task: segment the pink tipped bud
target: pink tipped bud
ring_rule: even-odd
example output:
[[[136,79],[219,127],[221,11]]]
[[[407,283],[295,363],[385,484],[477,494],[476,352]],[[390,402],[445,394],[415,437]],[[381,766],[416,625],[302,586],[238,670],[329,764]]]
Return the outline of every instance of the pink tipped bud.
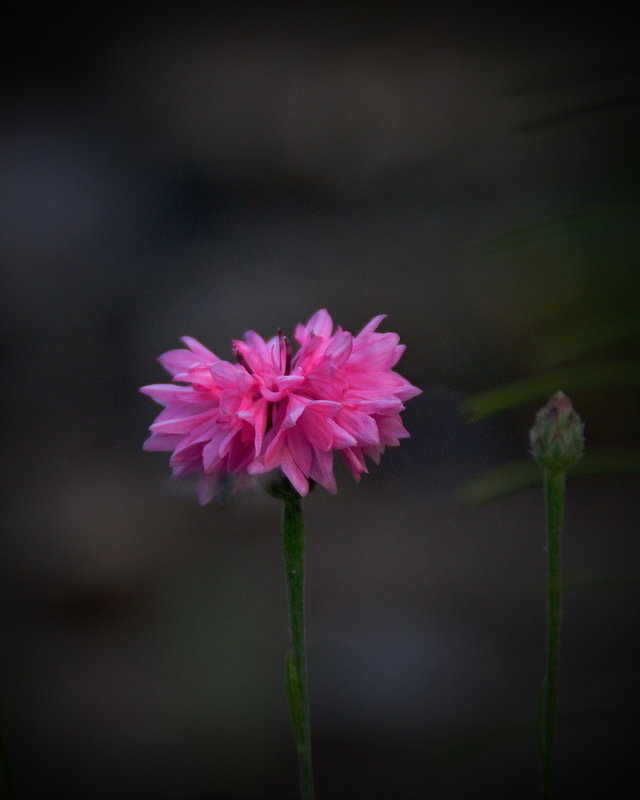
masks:
[[[551,470],[566,470],[580,459],[584,452],[584,424],[573,408],[570,399],[561,391],[557,391],[537,413],[534,425],[530,431],[531,453],[541,466]]]

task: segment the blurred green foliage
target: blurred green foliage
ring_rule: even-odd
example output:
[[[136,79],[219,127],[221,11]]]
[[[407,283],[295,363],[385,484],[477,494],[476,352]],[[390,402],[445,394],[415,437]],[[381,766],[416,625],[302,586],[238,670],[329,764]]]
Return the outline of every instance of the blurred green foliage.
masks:
[[[467,481],[462,488],[461,493],[464,500],[474,505],[482,505],[520,490],[542,483],[542,471],[534,459],[530,458],[506,464],[492,470],[484,472]],[[591,475],[622,474],[640,475],[640,449],[630,448],[594,448],[589,452],[568,471],[570,475],[578,476]]]
[[[568,394],[576,390],[595,386],[618,385],[640,386],[640,362],[604,362],[567,367],[507,384],[474,396],[463,403],[463,411],[472,421],[533,401],[544,401],[556,391],[561,390]]]
[[[514,285],[520,280],[525,287],[544,286],[544,291],[538,296],[533,291],[527,325],[546,332],[526,337],[526,361],[533,374],[487,390],[466,399],[461,406],[462,415],[471,422],[529,404],[542,404],[556,391],[561,390],[570,395],[579,392],[581,401],[590,392],[620,391],[620,386],[629,389],[634,399],[625,410],[636,416],[627,429],[633,433],[638,424],[640,377],[640,298],[637,275],[640,252],[640,209],[634,205],[590,206],[503,232],[477,245],[476,256],[499,263]],[[483,504],[541,482],[541,471],[532,459],[523,459],[477,475],[465,483],[460,492],[464,500],[473,504]],[[592,446],[587,439],[587,454],[569,472],[574,475],[640,474],[640,448]],[[566,291],[567,277],[576,266],[572,260],[563,261],[569,252],[580,257],[580,279],[578,291]],[[581,403],[575,403],[577,412],[581,414]],[[588,433],[591,420],[585,419]]]

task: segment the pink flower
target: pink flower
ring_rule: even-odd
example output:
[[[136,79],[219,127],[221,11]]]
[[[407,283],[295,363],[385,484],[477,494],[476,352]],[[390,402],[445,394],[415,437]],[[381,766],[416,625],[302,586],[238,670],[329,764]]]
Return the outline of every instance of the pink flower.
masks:
[[[337,491],[333,468],[333,451],[339,451],[357,481],[366,470],[365,455],[379,464],[381,452],[409,435],[400,420],[403,402],[422,392],[392,369],[404,351],[397,334],[375,331],[385,315],[373,318],[355,337],[338,326],[333,333],[333,321],[325,309],[316,312],[305,326],[297,325],[294,337],[300,346],[294,357],[290,341],[281,333],[266,342],[255,331],[246,332],[243,341],[232,342],[238,364],[223,361],[190,336],[182,339],[188,349],[171,350],[158,359],[176,383],[145,386],[140,390],[165,407],[150,427],[152,433],[143,446],[145,450],[173,452],[169,461],[175,478],[194,472],[200,475],[198,494],[201,505],[211,500],[219,484],[231,476],[241,485],[250,475],[269,472],[279,467],[302,497],[309,492],[309,478],[333,493]]]

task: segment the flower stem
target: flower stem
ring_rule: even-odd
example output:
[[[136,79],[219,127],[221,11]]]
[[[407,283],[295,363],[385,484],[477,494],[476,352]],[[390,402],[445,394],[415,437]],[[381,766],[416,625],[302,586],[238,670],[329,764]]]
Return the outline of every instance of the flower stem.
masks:
[[[301,796],[302,800],[314,800],[310,739],[309,712],[306,667],[304,598],[304,562],[305,534],[301,498],[287,480],[269,487],[270,494],[284,500],[284,513],[282,530],[291,640],[291,649],[286,658],[286,682],[287,696],[295,739],[298,759]]]
[[[565,470],[544,469],[544,486],[547,532],[547,552],[548,564],[547,587],[547,658],[542,707],[543,718],[541,731],[542,735],[542,798],[551,798],[558,694],[559,659],[562,607],[561,547],[565,485]]]

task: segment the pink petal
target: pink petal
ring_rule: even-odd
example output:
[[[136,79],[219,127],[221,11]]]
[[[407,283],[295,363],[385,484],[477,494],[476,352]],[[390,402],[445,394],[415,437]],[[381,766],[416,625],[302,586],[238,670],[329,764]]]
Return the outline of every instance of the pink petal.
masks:
[[[380,444],[380,440],[378,428],[373,418],[366,414],[353,410],[344,409],[336,416],[336,421],[340,426],[357,440],[358,444],[367,445],[376,445]]]
[[[178,349],[174,349],[163,354],[157,359],[164,369],[173,376],[186,372],[193,366],[202,362],[201,358],[188,350]]]
[[[174,456],[181,454],[186,448],[209,441],[213,433],[216,429],[215,418],[205,420],[205,421],[196,427],[185,436],[183,436],[179,444],[174,448]]]
[[[355,339],[359,339],[364,336],[376,330],[378,326],[387,316],[386,314],[381,314],[371,319],[361,330],[357,335]]]
[[[188,463],[172,466],[172,479],[177,479],[193,473],[199,471],[199,464],[195,462]]]
[[[300,421],[299,426],[310,444],[322,451],[327,451],[331,449],[334,444],[334,435],[332,429],[327,423],[327,418],[315,413],[312,406],[310,406]]]
[[[305,378],[303,375],[291,374],[289,375],[283,375],[276,378],[276,384],[281,391],[285,389],[291,389],[300,384],[304,382]]]
[[[309,492],[309,485],[307,479],[296,464],[288,448],[286,446],[282,448],[280,466],[283,472],[289,480],[298,493],[304,498]]]
[[[379,465],[382,452],[384,452],[384,447],[380,446],[381,447],[367,447],[363,448],[363,453],[373,461],[377,465]]]
[[[207,419],[213,418],[215,411],[209,410],[188,416],[182,417],[176,413],[181,410],[171,407],[164,410],[150,427],[150,431],[172,434],[185,434],[191,432],[196,425],[199,425]],[[172,412],[171,418],[161,419],[163,413],[168,411]]]
[[[257,383],[255,377],[247,372],[245,369],[236,369],[235,372],[237,386],[241,394],[247,393]]]
[[[322,486],[332,494],[336,494],[337,488],[335,477],[333,473],[333,451],[321,452],[314,450],[314,454],[313,461],[309,477]]]
[[[246,375],[246,371],[241,367],[237,366],[225,361],[220,360],[211,365],[210,370],[212,376],[217,385],[222,389],[237,389],[237,371],[242,370]]]
[[[250,367],[252,371],[263,375],[266,372],[271,374],[274,370],[269,344],[258,334],[253,331],[247,331],[242,342],[234,340],[233,345],[235,350],[243,355]]]
[[[332,359],[336,367],[342,366],[348,359],[352,351],[353,343],[353,336],[347,332],[342,332],[335,335],[324,353]]]
[[[205,413],[215,413],[216,407],[214,401],[205,398],[205,402],[201,402],[197,404],[177,402],[165,407],[157,416],[154,422],[154,425],[165,422],[174,421],[180,421],[186,419],[190,419],[195,416],[199,416]],[[177,433],[186,431],[174,431]],[[155,429],[152,425],[151,429]]]
[[[177,435],[157,433],[153,433],[143,444],[143,450],[153,452],[172,451],[176,445],[181,440],[181,436]]]
[[[181,341],[186,344],[189,349],[194,353],[209,362],[213,362],[220,359],[211,351],[195,339],[189,336],[181,336]]]
[[[275,336],[267,341],[266,348],[270,355],[269,361],[275,372],[278,373],[284,369],[284,362],[281,350],[281,340],[279,336]]]
[[[293,359],[293,363],[306,369],[321,355],[321,348],[323,344],[322,338],[313,334],[307,337],[302,326],[298,326],[295,338],[301,344],[301,348]]]
[[[402,384],[400,388],[395,391],[400,400],[405,401],[421,394],[422,394],[422,390],[417,387],[412,385],[405,379],[397,376],[401,378]]]
[[[402,402],[394,395],[384,397],[367,399],[353,398],[352,405],[354,405],[359,412],[370,415],[376,413],[394,411],[400,411],[404,409]]]
[[[328,339],[331,335],[333,327],[333,322],[331,317],[328,313],[326,309],[320,309],[310,318],[305,327],[305,338],[311,335],[315,335],[325,339]]]
[[[384,370],[388,369],[397,362],[395,351],[399,341],[398,335],[394,333],[387,333],[381,334],[376,333],[370,334],[359,341],[355,341],[349,364],[350,369],[356,368],[366,370],[370,373],[376,370]]]
[[[340,451],[348,468],[356,480],[359,482],[361,473],[363,472],[367,473],[368,471],[361,452],[359,448],[347,448],[341,451]]]
[[[221,452],[221,448],[222,442],[226,440],[229,433],[229,428],[220,425],[213,433],[208,443],[203,447],[202,454],[202,462],[204,471],[208,472],[212,471],[215,466],[219,464],[224,457],[224,453]]]
[[[204,505],[210,502],[215,495],[218,482],[217,475],[202,473],[199,478],[197,492],[199,504]]]
[[[193,443],[183,448],[178,452],[174,451],[171,455],[169,464],[173,468],[182,465],[194,464],[200,472],[201,469],[203,442],[198,443]]]
[[[180,386],[173,384],[153,384],[139,388],[140,392],[150,397],[156,402],[165,406],[177,400],[179,394],[193,394],[194,390],[190,387],[184,386]]]
[[[244,341],[250,350],[254,351],[256,353],[260,360],[265,361],[270,360],[269,350],[265,341],[259,334],[252,330],[248,330],[244,335]]]
[[[232,443],[228,458],[228,467],[229,471],[234,473],[244,471],[252,460],[255,452],[252,444],[248,446],[240,441],[238,436]]]
[[[295,425],[300,416],[308,405],[310,401],[305,398],[290,394],[286,414],[283,424],[285,428],[289,428]]]
[[[332,419],[327,419],[326,421],[332,431],[333,439],[333,448],[340,450],[347,447],[354,446],[358,444],[357,440],[341,427]]]
[[[310,404],[310,408],[315,412],[320,414],[325,417],[334,417],[338,414],[342,407],[340,403],[328,400],[313,400]]]
[[[406,439],[410,436],[409,432],[400,421],[400,417],[378,417],[377,421],[380,434],[380,440],[382,444],[396,446],[401,443],[397,439]]]
[[[246,410],[237,412],[237,416],[245,420],[254,427],[254,439],[255,453],[259,454],[262,448],[263,440],[266,428],[267,416],[269,403],[262,399],[254,402],[253,406]]]
[[[271,402],[275,402],[279,401],[282,397],[282,392],[278,391],[273,391],[265,386],[261,386],[260,391],[261,395],[267,400]]]
[[[239,441],[239,444],[241,444],[239,435],[242,431],[242,427],[238,426],[234,426],[234,427],[230,429],[226,437],[221,441],[220,446],[220,450],[221,454],[226,455],[230,452],[233,443],[235,438],[238,437]],[[246,446],[242,448],[246,450]],[[253,450],[252,446],[250,449]]]
[[[301,471],[306,477],[310,474],[313,452],[310,444],[302,434],[300,430],[296,427],[288,431],[287,436],[287,445],[295,462]]]

